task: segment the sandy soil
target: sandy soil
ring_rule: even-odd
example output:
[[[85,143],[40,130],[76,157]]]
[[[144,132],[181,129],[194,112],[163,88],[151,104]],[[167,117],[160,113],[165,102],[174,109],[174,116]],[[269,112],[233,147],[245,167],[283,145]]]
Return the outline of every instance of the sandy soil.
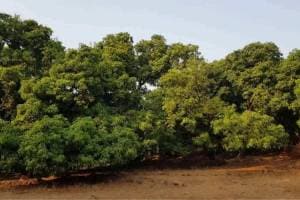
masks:
[[[0,181],[0,199],[104,199],[290,199],[300,199],[300,159],[289,155],[284,154],[273,156],[253,156],[245,158],[242,160],[230,160],[224,165],[216,167],[199,167],[193,168],[193,166],[176,168],[168,167],[143,167],[139,169],[122,171],[118,173],[105,175],[99,174],[91,176],[86,174],[75,175],[67,179],[58,179],[51,177],[39,184],[35,179],[27,179],[23,177],[16,180],[4,180]]]

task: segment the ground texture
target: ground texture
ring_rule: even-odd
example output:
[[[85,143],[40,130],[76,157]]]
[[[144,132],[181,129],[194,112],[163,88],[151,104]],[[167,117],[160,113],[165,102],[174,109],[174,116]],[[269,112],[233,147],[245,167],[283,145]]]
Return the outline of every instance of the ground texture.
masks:
[[[197,158],[192,162],[181,160],[177,163],[173,162],[161,164],[149,164],[133,170],[128,169],[112,174],[105,174],[99,173],[91,175],[87,174],[78,174],[67,178],[59,179],[54,177],[50,177],[40,182],[34,179],[30,179],[23,177],[16,179],[6,179],[0,181],[0,199],[110,199],[300,199],[300,158],[291,153],[287,154],[258,156],[251,156],[241,159],[228,160],[218,166],[212,166],[206,167],[201,164],[197,165]]]

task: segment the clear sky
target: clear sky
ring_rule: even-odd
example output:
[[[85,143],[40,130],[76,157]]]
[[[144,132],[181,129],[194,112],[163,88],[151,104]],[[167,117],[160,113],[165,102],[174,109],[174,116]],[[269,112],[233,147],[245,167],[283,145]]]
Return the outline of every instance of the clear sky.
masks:
[[[228,53],[245,45],[251,42],[260,41],[274,41],[285,55],[294,48],[300,48],[300,0],[186,0],[68,0],[0,0],[0,12],[5,12],[11,14],[17,14],[26,19],[32,18],[43,24],[50,26],[54,31],[54,36],[63,42],[65,46],[71,48],[78,47],[79,42],[89,44],[98,41],[107,34],[121,32],[129,32],[133,37],[135,41],[142,39],[148,39],[154,34],[161,34],[165,36],[169,43],[176,42],[192,43],[199,45],[200,50],[206,59],[210,60],[222,58]]]

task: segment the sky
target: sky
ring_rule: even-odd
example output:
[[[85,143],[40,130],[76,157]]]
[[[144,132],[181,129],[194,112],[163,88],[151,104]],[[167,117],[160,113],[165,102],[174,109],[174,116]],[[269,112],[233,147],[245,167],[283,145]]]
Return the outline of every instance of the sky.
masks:
[[[277,44],[285,56],[294,48],[300,48],[300,0],[294,0],[190,0],[70,0],[0,0],[0,12],[19,15],[25,19],[33,19],[52,28],[54,37],[61,41],[68,48],[77,48],[80,43],[91,44],[100,40],[106,35],[111,33],[128,32],[132,35],[135,42],[144,39],[148,39],[154,34],[161,34],[167,39],[168,43],[180,42],[185,43],[190,43],[198,45],[201,52],[205,59],[210,61],[222,58],[234,50],[241,48],[247,44],[258,41],[265,42],[273,42]]]

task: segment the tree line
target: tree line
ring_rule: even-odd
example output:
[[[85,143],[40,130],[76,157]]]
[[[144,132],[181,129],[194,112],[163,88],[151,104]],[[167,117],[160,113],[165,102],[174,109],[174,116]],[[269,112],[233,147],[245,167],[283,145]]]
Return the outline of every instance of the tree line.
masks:
[[[90,45],[81,44],[77,49],[66,49],[61,42],[52,37],[52,30],[33,20],[24,20],[19,17],[1,13],[0,18],[0,173],[13,173],[17,172],[39,177],[51,175],[62,175],[76,170],[115,167],[123,166],[133,161],[142,161],[150,155],[171,156],[183,156],[195,151],[207,154],[261,152],[277,150],[298,142],[300,107],[300,50],[294,49],[285,59],[276,44],[270,42],[264,43],[258,42],[252,43],[227,55],[224,59],[208,62],[204,59],[196,45],[179,43],[168,44],[162,35],[154,35],[149,39],[134,43],[132,37],[127,33],[110,34],[97,43]]]

